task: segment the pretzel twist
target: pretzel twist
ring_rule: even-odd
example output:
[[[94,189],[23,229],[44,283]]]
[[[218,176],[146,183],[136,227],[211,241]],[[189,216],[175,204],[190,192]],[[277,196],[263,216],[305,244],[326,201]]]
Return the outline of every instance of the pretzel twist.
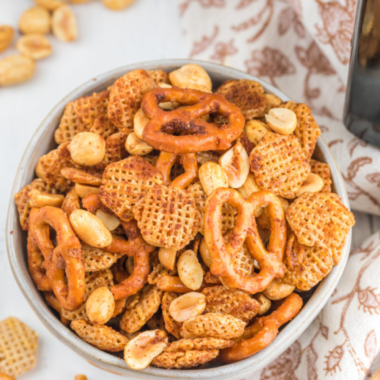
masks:
[[[76,310],[81,306],[84,300],[85,288],[85,268],[82,248],[79,240],[76,236],[65,213],[60,209],[53,207],[48,206],[38,209],[32,209],[30,216],[30,232],[37,246],[40,250],[44,258],[44,266],[46,269],[46,275],[53,291],[62,307],[68,310]],[[49,225],[56,231],[57,245],[55,248],[49,236]]]
[[[178,155],[170,153],[161,152],[156,164],[157,170],[162,174],[163,178],[164,184],[179,188],[184,189],[197,180],[198,176],[198,166],[195,154],[194,153],[182,155]],[[185,172],[170,182],[170,176],[171,170],[174,164],[179,162],[182,164]]]
[[[252,325],[245,329],[244,335],[251,334],[252,338],[240,340],[234,347],[222,350],[219,357],[223,362],[230,363],[244,359],[260,351],[269,346],[278,334],[279,327],[288,322],[298,314],[302,307],[303,303],[302,298],[298,295],[294,293],[288,296],[278,309],[268,316],[258,318]]]
[[[246,201],[236,190],[225,188],[219,188],[209,196],[206,203],[205,222],[205,239],[212,260],[211,273],[215,276],[220,276],[227,286],[244,290],[252,294],[263,291],[275,277],[284,277],[285,268],[282,262],[286,241],[286,225],[283,208],[279,199],[272,193],[265,191],[254,192]],[[236,271],[233,265],[233,258],[242,247],[246,239],[250,252],[260,265],[260,272],[250,277],[244,277]],[[271,236],[266,250],[257,229],[254,213],[259,207],[266,207],[271,225]],[[225,243],[222,233],[221,223],[222,217],[222,207],[226,202],[237,209],[238,213],[235,226]]]
[[[220,150],[230,148],[232,142],[238,138],[244,128],[244,118],[239,108],[229,102],[221,94],[210,94],[195,90],[175,88],[158,88],[150,91],[143,96],[142,107],[145,114],[151,119],[145,127],[142,136],[148,144],[158,150],[175,154],[183,154],[199,152],[209,150]],[[205,122],[201,117],[211,113],[216,113],[220,114],[228,119],[228,123],[220,127],[218,124]],[[158,104],[162,102],[177,102],[187,106],[169,112],[162,110]],[[173,134],[181,134],[180,136]]]
[[[142,237],[136,221],[134,220],[128,222],[121,222],[127,236],[128,240],[120,239],[113,235],[113,239],[110,245],[104,248],[104,250],[113,253],[120,253],[125,255],[125,257],[120,258],[117,263],[114,270],[114,275],[119,283],[110,289],[113,294],[116,301],[126,298],[138,292],[146,283],[149,272],[149,254],[155,250],[154,247],[146,243]],[[90,212],[95,213],[97,209],[102,207],[99,194],[91,194],[82,200],[83,206]],[[124,264],[127,256],[134,258],[134,263],[133,270],[130,276],[124,269]]]

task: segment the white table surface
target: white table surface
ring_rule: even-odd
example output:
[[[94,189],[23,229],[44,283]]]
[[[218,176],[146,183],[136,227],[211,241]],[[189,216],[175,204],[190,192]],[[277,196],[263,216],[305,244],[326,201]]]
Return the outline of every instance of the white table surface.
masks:
[[[75,6],[79,27],[79,40],[70,44],[64,44],[49,36],[53,46],[53,55],[45,60],[38,62],[36,75],[30,82],[14,87],[0,88],[0,212],[0,320],[15,315],[39,333],[39,358],[37,367],[28,373],[18,377],[23,380],[69,380],[79,373],[85,373],[90,380],[106,379],[111,380],[120,378],[97,369],[73,352],[49,333],[34,314],[24,299],[13,278],[7,259],[4,233],[6,215],[12,183],[19,161],[28,142],[41,121],[55,104],[74,88],[96,75],[116,67],[131,63],[164,58],[183,58],[189,55],[190,47],[181,37],[185,32],[180,26],[178,17],[170,17],[178,12],[178,4],[176,0],[138,0],[129,9],[117,13],[106,10],[99,1]],[[34,4],[32,0],[1,0],[0,5],[0,24],[7,24],[17,27],[18,18],[23,11]],[[354,229],[353,243],[356,247],[366,237],[380,229],[380,218],[356,212],[357,223]],[[4,53],[0,54],[0,58],[17,51],[11,49]]]

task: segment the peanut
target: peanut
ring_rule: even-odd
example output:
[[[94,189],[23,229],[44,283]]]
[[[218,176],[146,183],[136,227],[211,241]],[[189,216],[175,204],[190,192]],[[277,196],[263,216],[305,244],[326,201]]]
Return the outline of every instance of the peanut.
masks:
[[[35,62],[31,59],[27,57],[20,55],[14,55],[3,58],[0,62],[0,86],[5,86],[12,85],[24,82],[32,78],[35,72]]]
[[[113,238],[110,232],[105,225],[99,218],[87,211],[83,210],[76,210],[71,213],[69,218],[72,226],[75,232],[80,239],[90,246],[99,248],[103,248],[111,244]]]
[[[105,225],[108,229],[110,231],[114,231],[120,224],[120,222],[118,218],[114,215],[106,213],[103,210],[99,209],[98,209],[95,214]]]
[[[187,64],[169,74],[169,78],[172,85],[182,88],[194,89],[208,93],[212,92],[212,83],[210,78],[207,72],[200,66],[196,64]]]
[[[282,100],[280,98],[273,94],[264,94],[269,104],[269,107],[272,108],[277,107],[281,104]]]
[[[258,313],[259,316],[266,314],[269,310],[271,306],[271,301],[262,293],[258,293],[252,296],[260,303],[260,307]]]
[[[11,27],[6,25],[2,25],[1,27],[0,25],[0,52],[1,52],[7,49],[11,44],[13,39],[14,33],[14,29]]]
[[[34,0],[37,5],[45,8],[50,11],[52,11],[60,6],[65,4],[65,2],[61,0]]]
[[[67,148],[70,152],[71,158],[74,162],[80,165],[89,166],[97,165],[103,161],[105,154],[105,148],[106,146],[104,138],[98,134],[90,132],[81,132],[74,136]]]
[[[200,167],[198,173],[200,181],[202,185],[203,189],[207,195],[209,195],[218,188],[223,187],[228,187],[228,179],[227,175],[221,166],[213,162],[207,162]]]
[[[318,175],[311,172],[303,184],[298,190],[296,193],[297,198],[298,197],[307,192],[316,193],[320,191],[321,191],[324,186],[324,182],[322,178]]]
[[[78,34],[76,17],[72,10],[68,5],[64,5],[54,10],[52,20],[52,26],[53,34],[60,40],[64,42],[70,42],[76,39]]]
[[[37,208],[48,206],[56,207],[60,207],[62,204],[64,200],[64,196],[62,195],[56,194],[42,193],[38,191],[34,191],[31,195],[30,202],[30,206],[33,207],[39,207]]]
[[[256,145],[257,145],[262,138],[263,138],[266,133],[270,131],[266,124],[258,120],[253,119],[246,122],[245,128],[245,132],[249,141]]]
[[[27,57],[31,58],[35,60],[39,60],[47,57],[52,53],[52,49],[49,41],[44,35],[40,34],[29,34],[21,37],[17,42],[16,47],[20,53]]]
[[[242,186],[245,182],[250,171],[250,165],[248,156],[246,150],[240,142],[237,142],[233,147],[220,157],[219,162],[220,166],[222,167],[228,178],[228,183],[229,187],[234,188],[238,188]]]
[[[190,318],[195,317],[203,313],[206,306],[205,295],[201,293],[191,292],[183,295],[177,298],[172,301],[169,307],[169,313],[175,321],[180,322],[184,322]]]
[[[86,312],[91,322],[95,324],[104,324],[108,322],[112,317],[114,313],[115,305],[115,301],[113,295],[110,290],[106,287],[100,287],[93,291],[88,298],[86,302]]]
[[[294,291],[295,287],[281,282],[282,281],[276,278],[275,278],[263,292],[266,297],[273,301],[281,300],[289,295]]]
[[[199,250],[204,263],[205,263],[206,266],[210,268],[212,264],[211,256],[210,255],[205,239],[203,238],[200,245]]]
[[[134,2],[134,0],[103,0],[103,4],[108,8],[116,11],[121,10],[126,8]]]
[[[125,348],[124,353],[124,359],[128,366],[132,369],[136,370],[143,369],[149,366],[152,360],[157,356],[161,354],[168,344],[168,338],[166,332],[161,330],[149,330],[141,333],[137,336],[128,342]]]
[[[140,139],[144,138],[142,137],[143,131],[146,125],[150,120],[150,118],[146,116],[142,108],[140,108],[136,113],[134,117],[134,131],[136,135],[139,139]]]
[[[142,156],[148,154],[153,151],[153,148],[150,146],[143,140],[138,137],[135,132],[133,132],[128,135],[125,145],[125,148],[130,154]]]
[[[158,254],[159,260],[162,265],[164,265],[165,268],[169,270],[173,270],[175,267],[175,263],[177,251],[175,249],[171,248],[160,248]]]
[[[282,135],[288,135],[292,134],[297,126],[297,119],[296,115],[292,110],[285,108],[272,108],[265,116],[267,124],[273,131]]]
[[[82,374],[77,374],[79,375],[76,375],[74,380],[88,380],[86,376]]]
[[[201,287],[203,279],[203,271],[202,267],[199,262],[196,254],[191,250],[187,250],[182,253],[178,260],[177,266],[178,272],[179,277],[183,284],[190,289],[197,290]]]
[[[79,197],[83,198],[91,194],[95,194],[99,193],[99,188],[97,187],[79,184],[80,183],[76,183],[75,186],[75,190]]]
[[[42,7],[37,6],[29,9],[24,12],[21,16],[19,22],[19,30],[24,34],[36,33],[45,34],[49,34],[51,27],[51,20],[50,13],[46,9]]]

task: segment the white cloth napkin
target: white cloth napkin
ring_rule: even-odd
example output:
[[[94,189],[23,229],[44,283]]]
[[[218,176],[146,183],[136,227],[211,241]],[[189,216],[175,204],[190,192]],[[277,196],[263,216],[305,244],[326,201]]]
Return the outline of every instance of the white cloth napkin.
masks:
[[[184,32],[184,38],[190,47],[189,57],[214,61],[238,68],[260,77],[273,84],[294,100],[310,105],[344,178],[352,209],[380,215],[380,150],[365,143],[347,131],[341,121],[342,117],[350,52],[350,44],[357,2],[350,0],[333,1],[329,0],[182,0],[179,6]],[[370,374],[370,368],[379,350],[380,340],[380,279],[378,274],[380,269],[380,236],[376,233],[352,253],[340,283],[325,307],[318,317],[301,337],[282,355],[265,369],[248,378],[255,380],[336,379],[363,379]]]

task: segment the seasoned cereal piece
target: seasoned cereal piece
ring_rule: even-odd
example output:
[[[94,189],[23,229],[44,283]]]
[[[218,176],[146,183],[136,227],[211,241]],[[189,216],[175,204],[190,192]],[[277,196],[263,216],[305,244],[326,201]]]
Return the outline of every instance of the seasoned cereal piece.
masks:
[[[94,93],[91,95],[82,97],[74,101],[74,105],[77,117],[86,125],[88,129],[92,126],[96,118],[102,115],[107,113],[107,109],[109,100],[109,91],[106,90],[99,93]]]
[[[223,83],[216,92],[224,95],[227,100],[238,106],[245,117],[246,121],[263,116],[268,107],[268,100],[264,94],[264,90],[261,84],[258,82],[250,80],[230,80]]]
[[[102,136],[105,140],[112,135],[118,132],[118,130],[116,126],[111,122],[106,114],[102,114],[95,119],[92,126],[89,131],[89,132],[96,133]]]
[[[309,108],[306,104],[300,103],[299,104],[289,101],[290,102],[283,103],[282,107],[287,108],[293,111],[297,115],[298,124],[294,132],[294,134],[300,142],[301,146],[307,153],[308,160],[310,159],[313,153],[318,139],[321,134],[321,131],[314,118]]]
[[[83,132],[87,130],[85,124],[79,119],[75,109],[74,102],[69,102],[66,106],[58,127],[54,134],[55,140],[57,144],[61,144],[72,140],[74,136],[80,132]]]
[[[218,313],[209,313],[191,318],[184,322],[181,331],[181,336],[184,338],[193,338],[210,337],[224,339],[231,339],[236,338],[243,334],[246,323],[239,319],[229,315]]]
[[[255,176],[256,182],[260,189],[273,192],[277,195],[290,199],[295,198],[297,190],[300,188],[310,173],[310,169],[309,160],[305,152],[301,147],[296,137],[292,136],[284,136],[268,132],[264,136],[252,151],[249,157],[251,165],[251,169]]]
[[[106,144],[104,162],[99,166],[106,166],[112,163],[122,160],[128,156],[128,153],[125,148],[125,144],[127,137],[126,133],[119,132],[111,135],[106,139]]]
[[[220,350],[190,350],[185,352],[165,352],[155,358],[152,362],[153,366],[169,369],[176,369],[189,368],[199,366],[204,364],[212,360],[218,356]]]
[[[177,341],[171,342],[170,346],[165,349],[166,352],[173,352],[195,350],[211,350],[218,349],[218,350],[231,347],[234,345],[234,341],[225,339],[220,339],[207,337],[205,338],[181,339]]]
[[[11,376],[18,376],[34,368],[37,362],[37,346],[38,336],[36,332],[31,329],[26,325],[14,317],[10,317],[0,322],[0,372],[5,373]]]
[[[190,191],[173,188],[168,188],[160,185],[156,185],[149,189],[146,195],[136,205],[133,210],[134,216],[137,221],[143,237],[146,242],[157,247],[173,248],[179,250],[189,243],[195,236],[199,230],[200,224],[200,214],[195,204],[194,197]]]
[[[285,275],[281,282],[297,287],[300,291],[305,291],[309,290],[320,282],[333,269],[333,260],[331,251],[328,249],[315,246],[313,247],[302,246],[298,241],[294,234],[291,234],[288,240],[286,251],[286,258],[292,257],[291,261],[285,259],[286,269]]]
[[[168,73],[162,70],[147,70],[146,72],[157,85],[161,84],[159,83],[164,83],[169,84],[170,82]]]
[[[127,309],[123,315],[120,324],[120,328],[125,331],[129,333],[133,333],[141,329],[146,323],[158,310],[161,304],[163,292],[156,287],[157,286],[149,285],[142,289],[138,303],[132,307]]]
[[[200,182],[198,182],[188,187],[188,190],[193,194],[195,201],[197,207],[200,213],[200,233],[204,235],[204,221],[205,209],[207,197]],[[234,227],[237,214],[237,210],[228,204],[224,204],[222,210],[223,217],[222,222],[222,232],[225,233]]]
[[[321,193],[304,193],[291,204],[286,214],[286,218],[292,230],[297,237],[300,243],[311,247],[315,246],[327,248],[340,247],[355,222],[353,214],[342,204],[341,200],[337,194]]]
[[[82,247],[84,255],[85,269],[86,272],[94,272],[103,270],[108,269],[117,261],[120,256],[120,254],[111,253],[99,248],[92,247],[82,242]]]
[[[58,146],[58,148],[51,151],[45,155],[40,158],[36,167],[36,172],[37,176],[45,181],[49,185],[53,188],[59,191],[64,192],[68,191],[73,185],[71,181],[62,176],[61,171],[63,168],[70,167],[74,166],[71,160],[70,153],[67,147],[70,142],[66,142]]]
[[[323,193],[330,193],[332,192],[331,187],[332,184],[330,167],[328,164],[317,161],[312,159],[311,161],[310,159],[311,172],[318,175],[322,178],[324,182],[324,186],[320,192]]]
[[[22,229],[26,231],[29,226],[29,217],[30,211],[32,207],[30,202],[33,192],[37,191],[41,193],[55,193],[55,191],[51,189],[51,187],[46,184],[46,182],[41,179],[34,179],[31,183],[27,185],[15,195],[15,202],[18,210],[20,223]]]
[[[140,199],[146,195],[149,189],[156,184],[162,184],[162,175],[155,168],[140,157],[133,156],[118,162],[113,163],[107,166],[103,175],[103,185],[100,189],[100,198],[103,204],[113,211],[121,220],[126,221],[133,219],[132,209]]]
[[[161,306],[166,330],[178,339],[180,339],[181,336],[180,331],[183,323],[175,321],[172,317],[169,312],[169,307],[172,301],[174,301],[179,295],[175,293],[165,292],[163,296],[162,302],[162,306]]]
[[[79,320],[71,321],[71,328],[75,331],[78,336],[86,342],[102,350],[112,352],[118,352],[123,350],[129,341],[127,337],[119,333],[110,327],[103,325],[93,325],[89,323],[84,320]]]
[[[143,70],[134,70],[119,78],[113,85],[110,92],[108,108],[108,112],[107,114],[112,123],[118,127],[119,131],[127,134],[133,132],[133,117],[140,107],[143,95],[152,89],[157,87],[157,85],[147,72]]]
[[[228,289],[223,286],[214,286],[206,288],[202,291],[206,298],[206,306],[205,313],[219,313],[231,315],[247,323],[258,313],[260,307],[259,303],[246,292],[236,289]]]

